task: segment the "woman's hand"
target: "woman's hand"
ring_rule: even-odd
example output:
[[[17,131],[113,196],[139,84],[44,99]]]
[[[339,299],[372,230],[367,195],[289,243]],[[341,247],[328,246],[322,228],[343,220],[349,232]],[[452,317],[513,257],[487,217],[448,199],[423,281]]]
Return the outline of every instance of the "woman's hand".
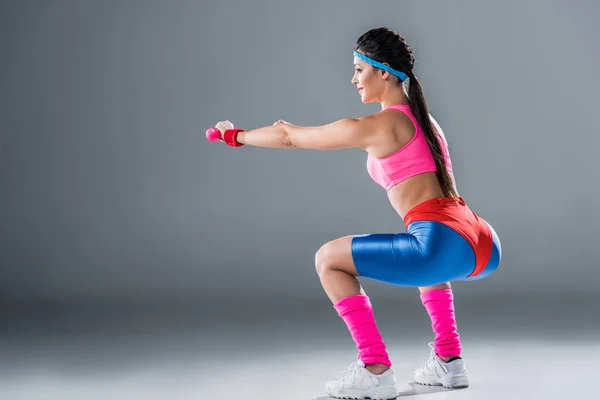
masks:
[[[277,125],[284,124],[293,126],[295,125],[291,124],[290,123],[280,119],[281,120],[276,121],[273,125]]]
[[[234,129],[234,126],[230,121],[226,120],[225,121],[221,121],[216,124],[215,127],[220,131],[221,135],[221,140],[223,140],[225,131],[229,129]]]

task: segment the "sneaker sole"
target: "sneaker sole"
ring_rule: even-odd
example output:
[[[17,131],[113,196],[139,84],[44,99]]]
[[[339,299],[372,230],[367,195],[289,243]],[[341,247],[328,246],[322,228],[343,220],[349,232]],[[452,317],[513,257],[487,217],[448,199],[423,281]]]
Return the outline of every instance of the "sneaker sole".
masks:
[[[368,395],[361,395],[359,396],[352,394],[334,395],[328,394],[330,397],[338,399],[363,400],[395,400],[398,396],[398,392],[395,388],[385,391],[379,391],[379,393]]]
[[[453,389],[466,388],[469,386],[467,375],[461,374],[459,375],[447,375],[443,377],[439,380],[420,380],[414,379],[415,382],[421,385],[430,386],[442,386],[445,388]]]
[[[337,399],[361,400],[396,400],[398,396],[396,393],[393,397],[364,397],[344,396],[334,396],[330,395],[328,396]]]

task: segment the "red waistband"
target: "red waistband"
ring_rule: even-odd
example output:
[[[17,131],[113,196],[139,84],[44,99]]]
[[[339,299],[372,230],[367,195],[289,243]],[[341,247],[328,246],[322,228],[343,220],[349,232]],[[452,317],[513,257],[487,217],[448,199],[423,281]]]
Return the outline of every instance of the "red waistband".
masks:
[[[425,221],[434,221],[439,222],[453,229],[464,237],[469,243],[475,252],[476,262],[474,270],[470,276],[476,276],[485,268],[491,256],[493,243],[491,231],[488,224],[471,211],[462,197],[450,198],[443,198],[439,197],[425,201],[412,208],[406,215],[404,219],[405,226],[407,230],[411,223],[418,220]]]
[[[404,218],[405,227],[407,228],[415,219],[415,215],[425,212],[438,212],[449,206],[451,208],[455,208],[451,206],[466,206],[465,200],[461,197],[449,198],[445,197],[432,198],[434,199],[427,200],[415,206],[408,211]]]

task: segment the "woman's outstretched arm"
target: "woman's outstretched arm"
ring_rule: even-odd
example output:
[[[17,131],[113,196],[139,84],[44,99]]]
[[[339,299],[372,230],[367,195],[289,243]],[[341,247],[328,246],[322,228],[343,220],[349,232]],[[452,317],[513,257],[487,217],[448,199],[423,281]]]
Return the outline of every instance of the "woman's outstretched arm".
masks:
[[[299,148],[319,150],[332,150],[346,148],[360,148],[365,149],[373,143],[373,138],[377,133],[376,115],[370,115],[359,118],[345,118],[322,126],[308,127],[298,126],[286,123],[278,123],[274,125],[238,133],[236,140],[240,143],[252,146],[289,149],[294,148]]]

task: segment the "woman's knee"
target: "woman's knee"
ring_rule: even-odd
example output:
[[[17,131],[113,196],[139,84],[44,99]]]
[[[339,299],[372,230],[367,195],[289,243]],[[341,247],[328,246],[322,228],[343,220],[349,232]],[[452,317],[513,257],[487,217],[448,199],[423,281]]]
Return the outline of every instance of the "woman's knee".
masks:
[[[332,245],[332,242],[327,242],[321,246],[315,254],[315,266],[317,274],[321,275],[323,272],[332,267],[332,253],[331,249]]]
[[[346,237],[342,237],[328,242],[322,245],[315,254],[315,266],[318,273],[320,273],[330,269],[336,269],[345,270],[345,264],[348,263],[348,255],[347,250],[348,242],[352,240],[351,235]]]

